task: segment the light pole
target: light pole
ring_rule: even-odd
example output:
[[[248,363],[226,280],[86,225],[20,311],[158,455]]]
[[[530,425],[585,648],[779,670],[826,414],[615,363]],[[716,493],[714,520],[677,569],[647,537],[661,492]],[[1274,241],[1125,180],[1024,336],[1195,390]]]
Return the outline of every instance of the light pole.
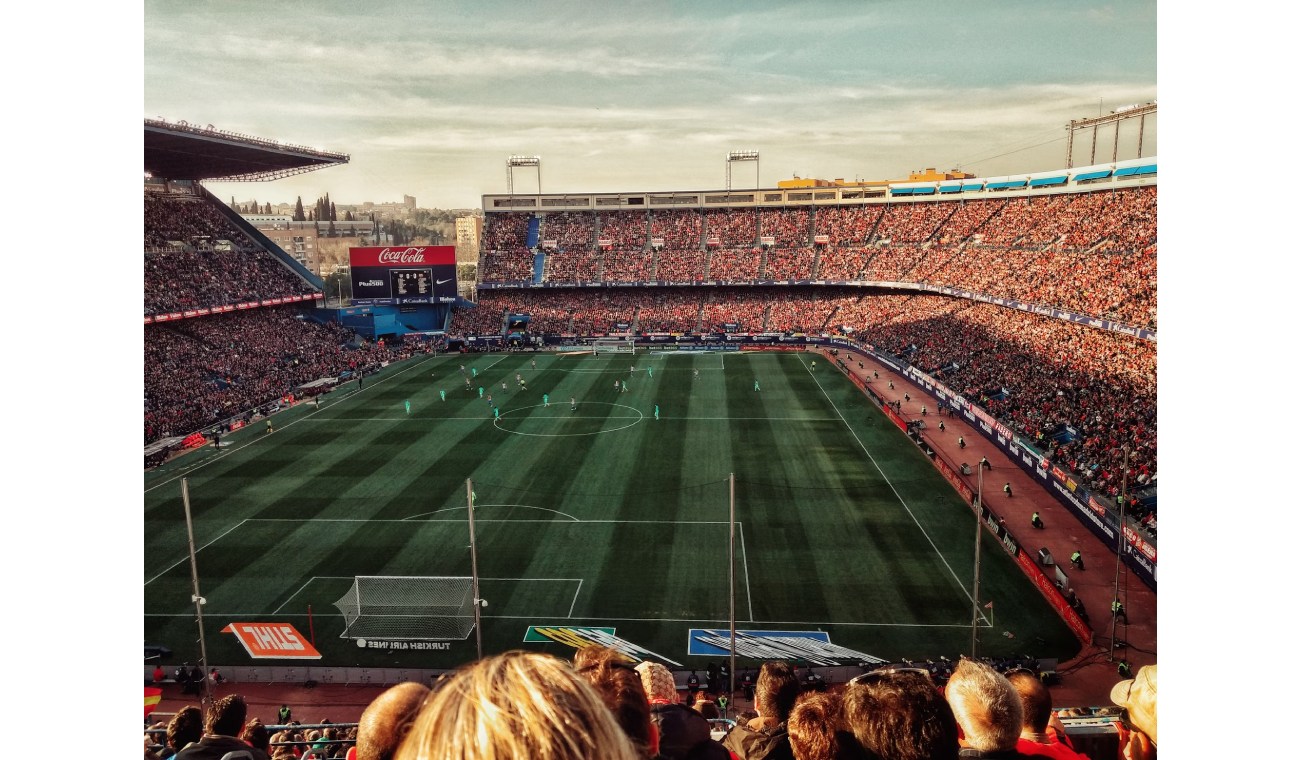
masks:
[[[508,192],[509,196],[514,194],[513,172],[514,168],[532,168],[536,169],[537,175],[537,194],[541,195],[541,160],[539,156],[532,156],[512,155],[507,158],[507,172]]]
[[[756,167],[755,184],[756,189],[760,186],[759,177],[759,152],[751,150],[730,151],[726,157],[726,188],[729,192],[732,188],[732,164],[736,162],[743,162],[750,161],[754,162]]]
[[[472,579],[472,596],[474,611],[474,627],[476,635],[476,645],[477,657],[481,660],[483,655],[481,627],[481,609],[487,606],[486,601],[480,598],[475,532],[474,525],[474,512],[472,480],[467,478],[466,482],[468,513],[468,522],[470,542]]]
[[[977,657],[978,637],[978,622],[980,614],[979,595],[980,576],[982,515],[983,504],[982,497],[982,475],[984,468],[980,465],[977,479],[975,549],[974,578],[972,596],[972,603],[973,607],[972,620],[971,658]]]

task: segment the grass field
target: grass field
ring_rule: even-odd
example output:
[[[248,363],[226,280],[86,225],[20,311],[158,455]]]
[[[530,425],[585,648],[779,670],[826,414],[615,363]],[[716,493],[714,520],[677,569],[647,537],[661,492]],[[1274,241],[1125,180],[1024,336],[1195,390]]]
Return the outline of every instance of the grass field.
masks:
[[[223,627],[232,622],[288,621],[307,634],[309,605],[321,665],[447,667],[475,657],[474,635],[442,652],[387,652],[361,649],[341,636],[344,619],[333,605],[357,575],[470,575],[465,479],[473,479],[481,596],[489,601],[481,629],[486,652],[522,647],[569,655],[559,644],[522,644],[528,624],[615,626],[618,636],[684,664],[702,666],[706,658],[686,656],[688,628],[727,627],[729,473],[736,478],[736,617],[741,630],[825,630],[832,642],[887,659],[950,656],[970,651],[975,528],[973,514],[915,447],[836,369],[809,353],[716,353],[616,355],[480,354],[414,358],[329,394],[319,409],[307,404],[276,416],[272,435],[259,424],[223,439],[223,448],[190,453],[145,476],[145,640],[170,646],[180,660],[198,658],[180,477],[189,478],[209,662],[247,665],[249,657]],[[1080,646],[994,539],[983,536],[981,600],[994,600],[994,610],[981,609],[980,654],[1069,658]],[[479,371],[472,391],[466,389],[460,365]],[[477,394],[478,385],[494,396],[501,418]]]

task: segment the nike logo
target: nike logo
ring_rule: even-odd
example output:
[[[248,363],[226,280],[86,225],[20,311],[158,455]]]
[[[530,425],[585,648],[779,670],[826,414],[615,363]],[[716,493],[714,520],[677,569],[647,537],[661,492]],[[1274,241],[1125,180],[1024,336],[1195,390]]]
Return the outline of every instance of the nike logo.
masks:
[[[437,280],[436,279],[435,284],[440,285],[451,281],[451,277],[447,279],[443,280]]]

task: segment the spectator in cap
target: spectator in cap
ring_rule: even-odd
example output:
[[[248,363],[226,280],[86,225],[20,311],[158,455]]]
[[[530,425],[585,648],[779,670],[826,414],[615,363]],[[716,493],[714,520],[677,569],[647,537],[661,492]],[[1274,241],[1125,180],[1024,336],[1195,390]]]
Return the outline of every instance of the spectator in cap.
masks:
[[[729,757],[727,750],[711,738],[709,722],[700,712],[678,702],[677,688],[671,671],[662,664],[644,660],[635,667],[640,678],[650,704],[651,716],[659,735],[659,757],[666,760],[718,758],[724,760]]]
[[[1123,748],[1123,757],[1127,760],[1153,760],[1156,756],[1157,734],[1157,666],[1153,664],[1141,667],[1135,678],[1118,682],[1112,689],[1111,698],[1113,703],[1126,709],[1128,716],[1127,726],[1131,729]]]

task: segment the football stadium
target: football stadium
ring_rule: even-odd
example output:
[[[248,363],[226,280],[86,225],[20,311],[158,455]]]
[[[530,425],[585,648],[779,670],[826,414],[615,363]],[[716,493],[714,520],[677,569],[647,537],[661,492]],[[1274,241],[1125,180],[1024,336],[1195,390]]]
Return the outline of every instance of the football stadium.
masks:
[[[714,190],[484,195],[477,281],[458,287],[452,246],[387,245],[381,236],[350,251],[349,292],[336,299],[323,280],[202,183],[232,177],[271,178],[347,164],[349,156],[165,120],[145,120],[145,662],[170,706],[226,693],[313,687],[328,704],[327,687],[422,683],[515,649],[571,660],[579,649],[603,649],[669,668],[682,694],[722,697],[724,729],[754,697],[754,680],[770,661],[789,662],[806,690],[836,693],[855,677],[890,665],[924,670],[942,686],[965,656],[1005,673],[1029,670],[1069,707],[1075,738],[1116,741],[1116,717],[1092,713],[1122,674],[1155,662],[1156,512],[1156,158],[1142,157],[1029,174],[885,184]]]

